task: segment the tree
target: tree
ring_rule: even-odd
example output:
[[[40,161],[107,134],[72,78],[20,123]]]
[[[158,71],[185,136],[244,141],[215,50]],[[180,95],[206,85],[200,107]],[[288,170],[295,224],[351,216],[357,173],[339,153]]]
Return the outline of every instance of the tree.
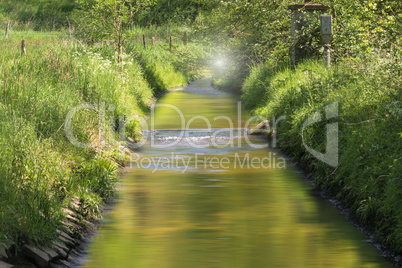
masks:
[[[133,24],[132,18],[137,13],[153,4],[155,0],[141,0],[135,1],[131,0],[79,0],[78,2],[80,10],[79,15],[80,32],[84,38],[93,42],[98,41],[108,41],[112,38],[115,48],[116,61],[120,63],[122,60],[122,42],[126,35],[126,28],[129,24]]]

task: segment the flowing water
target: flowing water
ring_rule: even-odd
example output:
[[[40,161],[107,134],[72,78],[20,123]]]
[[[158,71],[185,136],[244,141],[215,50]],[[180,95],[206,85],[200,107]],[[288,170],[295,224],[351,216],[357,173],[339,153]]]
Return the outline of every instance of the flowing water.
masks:
[[[370,267],[392,267],[367,241],[366,237],[349,223],[331,203],[313,194],[311,185],[302,179],[290,164],[273,149],[263,148],[266,141],[247,135],[242,129],[246,125],[247,114],[232,95],[212,90],[208,78],[194,82],[182,90],[169,93],[160,99],[149,121],[158,130],[147,132],[148,141],[137,153],[133,154],[132,169],[126,176],[115,207],[108,215],[98,233],[89,247],[87,256],[81,266],[86,268],[133,267],[143,268],[158,267],[339,267],[345,268]]]

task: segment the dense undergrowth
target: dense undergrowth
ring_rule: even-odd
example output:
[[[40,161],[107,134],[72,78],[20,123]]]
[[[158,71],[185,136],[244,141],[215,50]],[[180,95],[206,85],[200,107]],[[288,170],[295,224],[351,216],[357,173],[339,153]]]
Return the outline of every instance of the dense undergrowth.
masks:
[[[122,64],[115,63],[113,47],[106,44],[86,45],[76,39],[50,36],[45,33],[29,31],[13,32],[0,45],[0,134],[0,144],[2,151],[0,158],[0,243],[12,243],[18,246],[25,244],[50,244],[57,236],[57,230],[65,216],[61,208],[69,206],[73,199],[79,198],[81,213],[89,219],[99,217],[102,204],[114,196],[118,167],[124,163],[126,156],[121,151],[124,140],[120,141],[122,135],[136,139],[140,129],[139,119],[146,115],[155,95],[171,88],[176,88],[199,76],[202,68],[195,68],[194,59],[199,60],[206,55],[202,49],[193,44],[187,46],[177,45],[173,51],[160,46],[145,51],[134,46],[127,45]],[[25,39],[27,53],[22,55],[19,48],[21,39]],[[119,133],[118,129],[125,129],[124,133]],[[53,33],[63,36],[62,32]]]
[[[336,197],[349,207],[356,220],[371,230],[383,244],[396,252],[402,252],[402,206],[400,201],[402,197],[402,165],[400,155],[402,148],[402,82],[400,78],[402,73],[402,62],[388,54],[377,51],[363,57],[339,63],[329,69],[323,67],[322,62],[308,61],[301,64],[293,71],[286,65],[274,68],[268,64],[262,64],[253,68],[242,89],[242,97],[247,105],[255,114],[268,118],[286,116],[286,118],[278,123],[277,145],[284,151],[298,161],[302,167],[310,173],[317,186]],[[326,124],[339,122],[339,165],[333,167],[315,158],[303,145],[303,138],[306,145],[322,153],[326,152]],[[326,120],[325,107],[335,102],[338,103],[338,117]],[[322,121],[302,129],[308,117],[317,111],[321,111]]]

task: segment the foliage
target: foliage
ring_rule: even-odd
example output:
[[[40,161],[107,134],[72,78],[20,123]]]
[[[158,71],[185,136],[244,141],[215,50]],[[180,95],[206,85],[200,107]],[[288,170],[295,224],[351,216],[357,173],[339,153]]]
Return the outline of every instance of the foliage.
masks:
[[[64,175],[63,170],[50,162],[55,159],[54,152],[45,150],[48,145],[46,141],[41,144],[37,141],[34,130],[34,126],[30,122],[16,116],[6,107],[2,106],[0,112],[2,119],[0,123],[0,144],[3,149],[0,158],[0,167],[2,171],[0,178],[0,204],[2,208],[0,215],[0,229],[6,238],[14,241],[19,244],[29,242],[36,242],[47,243],[55,238],[57,234],[56,229],[61,218],[59,197],[54,194],[51,190],[54,180],[52,174]]]
[[[400,158],[401,144],[400,122],[401,118],[401,78],[402,34],[402,5],[400,1],[386,0],[322,0],[331,7],[327,13],[333,16],[334,35],[330,45],[334,68],[327,70],[314,61],[301,63],[293,72],[289,67],[290,31],[291,13],[288,7],[294,1],[264,0],[186,0],[180,1],[74,0],[5,0],[0,3],[0,23],[3,28],[8,20],[12,21],[12,39],[1,43],[0,88],[4,89],[0,99],[0,143],[5,149],[1,156],[0,203],[5,209],[0,212],[0,237],[22,243],[26,241],[44,243],[56,235],[54,231],[62,215],[59,208],[69,203],[73,195],[79,196],[88,217],[99,215],[100,204],[112,196],[115,177],[116,154],[112,157],[99,145],[89,151],[74,147],[66,139],[61,130],[67,113],[73,107],[86,101],[112,108],[107,110],[108,126],[110,137],[119,126],[118,117],[126,118],[126,135],[135,137],[139,130],[138,118],[145,115],[153,95],[182,85],[202,75],[208,57],[213,57],[225,63],[224,67],[214,67],[215,85],[234,91],[242,85],[242,95],[247,106],[257,114],[265,116],[286,115],[287,119],[279,125],[281,147],[315,175],[317,185],[335,194],[352,209],[356,218],[374,230],[384,244],[399,252],[402,243]],[[331,169],[308,154],[301,145],[300,128],[306,117],[334,101],[340,102],[341,151],[340,166],[336,169]],[[82,110],[73,120],[74,133],[79,140],[100,145],[97,111]],[[295,45],[313,59],[322,54],[318,20],[303,28]],[[37,36],[56,33],[15,32],[20,28],[43,29],[72,28],[75,23],[77,37],[86,41],[84,46],[80,42]],[[313,147],[325,151],[323,123],[306,129],[305,141]],[[156,37],[155,49],[142,49],[142,34],[148,39]],[[28,54],[21,57],[17,48],[21,39],[26,39]],[[191,41],[187,46],[182,45],[181,39],[185,31]],[[108,149],[119,152],[112,138]],[[174,38],[173,50],[169,49],[169,36]],[[116,56],[118,65],[111,59]]]
[[[215,81],[218,86],[229,86],[233,89],[233,84],[242,84],[242,97],[248,108],[253,110],[255,114],[269,118],[286,115],[286,120],[280,123],[279,129],[280,135],[278,142],[283,150],[295,158],[316,180],[316,184],[341,199],[351,210],[356,219],[372,230],[383,243],[395,252],[401,252],[402,208],[397,200],[401,198],[400,161],[397,155],[401,148],[400,122],[401,86],[400,82],[402,47],[402,6],[400,1],[375,0],[355,1],[337,0],[320,2],[331,6],[327,13],[333,16],[334,35],[331,44],[333,67],[329,70],[314,62],[304,62],[298,54],[300,65],[293,72],[289,65],[289,53],[292,43],[290,39],[290,24],[291,12],[287,8],[291,1],[241,1],[221,1],[221,5],[210,14],[203,14],[196,19],[198,31],[208,33],[209,37],[207,41],[215,45],[222,45],[221,54],[228,65]],[[336,100],[341,104],[340,125],[340,164],[335,170],[313,158],[302,145],[301,128],[307,116]],[[314,20],[299,32],[299,39],[294,43],[309,59],[318,59],[322,53],[318,19]],[[307,128],[304,136],[308,145],[322,152],[325,152],[325,122]]]
[[[139,119],[145,117],[152,102],[154,94],[149,84],[156,85],[159,93],[170,88],[181,86],[199,74],[198,61],[207,56],[204,49],[194,44],[176,46],[170,52],[167,44],[158,43],[154,50],[144,50],[135,45],[131,47],[127,44],[119,65],[113,59],[115,50],[106,43],[98,43],[90,46],[72,38],[55,37],[41,32],[15,32],[1,44],[0,67],[0,143],[2,150],[0,157],[0,204],[2,208],[0,215],[0,236],[2,241],[9,240],[18,246],[25,243],[38,244],[48,244],[57,237],[57,231],[64,216],[61,208],[69,206],[72,201],[79,198],[81,213],[88,218],[99,218],[102,204],[114,196],[117,179],[117,169],[126,159],[120,150],[124,142],[117,142],[121,138],[120,134],[137,139],[140,134]],[[85,109],[75,113],[71,121],[74,135],[80,142],[88,143],[92,148],[82,148],[74,146],[67,138],[63,130],[67,115],[72,108],[85,103],[95,104],[95,110]],[[19,44],[22,37],[26,40],[27,52],[24,56],[20,54]],[[100,113],[104,113],[105,123],[103,133],[99,121]],[[116,133],[119,128],[125,126],[125,133]],[[149,73],[155,73],[154,77],[149,76],[145,77]],[[156,83],[153,79],[159,79]]]
[[[153,3],[152,0],[131,1],[125,0],[77,0],[80,8],[76,15],[79,20],[75,20],[79,23],[79,32],[83,38],[92,41],[107,41],[111,39],[113,40],[115,47],[116,58],[118,62],[122,62],[122,43],[126,35],[125,29],[135,14]]]
[[[13,27],[20,28],[25,26],[22,25],[29,25],[36,30],[55,30],[69,26],[69,20],[68,18],[76,7],[75,0],[32,0],[28,1],[24,0],[4,0],[0,2],[0,23],[4,23],[10,19],[13,23]]]
[[[169,37],[171,36],[162,28],[156,28],[134,28],[132,31],[133,39],[127,41],[124,45],[126,51],[131,52],[141,65],[145,72],[145,76],[148,82],[153,89],[156,95],[162,93],[167,89],[180,88],[188,82],[200,78],[208,67],[207,59],[211,56],[210,49],[203,45],[196,42],[188,41],[186,46],[180,38],[174,38],[172,50],[170,50]],[[172,27],[171,32],[177,33],[176,36],[186,32],[190,38],[192,33],[188,28]],[[152,36],[156,41],[153,49],[149,43],[146,49],[143,48],[143,35],[150,41]]]
[[[113,191],[116,181],[116,160],[103,153],[104,147],[98,146],[91,150],[73,146],[66,138],[62,129],[68,110],[84,102],[103,103],[117,107],[114,111],[108,110],[106,116],[110,118],[124,116],[131,117],[145,114],[149,106],[152,93],[142,74],[140,66],[136,62],[126,59],[123,72],[109,58],[105,58],[72,40],[44,37],[26,38],[27,54],[20,56],[18,48],[20,37],[16,32],[15,37],[4,41],[1,50],[5,52],[1,56],[0,83],[2,90],[0,101],[0,145],[2,149],[0,164],[2,171],[0,178],[0,202],[2,209],[0,216],[0,230],[1,236],[19,245],[24,243],[43,244],[51,243],[57,236],[56,230],[63,218],[62,207],[68,206],[73,197],[80,197],[90,217],[96,216],[102,203],[113,196]],[[98,135],[98,114],[92,111],[84,111],[76,114],[73,123],[74,134],[81,141],[100,145]],[[117,145],[112,138],[107,145],[117,151]],[[136,133],[125,133],[130,137]]]
[[[391,56],[380,51],[375,51],[360,59],[339,63],[331,69],[324,68],[321,63],[313,62],[302,63],[293,71],[285,65],[274,70],[269,63],[254,67],[243,87],[243,97],[247,105],[252,108],[256,114],[269,118],[285,115],[287,119],[279,123],[277,144],[286,152],[299,162],[301,166],[310,172],[317,185],[337,197],[349,207],[356,219],[371,229],[384,244],[396,252],[401,252],[401,236],[402,208],[397,200],[402,198],[402,185],[399,153],[402,149],[400,128],[401,122],[402,84],[398,78],[402,71],[402,65]],[[323,111],[325,106],[336,101],[340,104],[339,116],[339,167],[333,168],[312,157],[302,145],[302,126],[306,119],[316,111]],[[304,141],[311,147],[321,152],[326,151],[325,122],[304,129]]]
[[[229,65],[226,73],[219,78],[218,84],[240,84],[248,74],[253,65],[263,62],[269,62],[273,68],[278,65],[289,62],[289,53],[292,43],[290,37],[291,12],[287,7],[295,1],[249,0],[228,1],[221,1],[211,12],[203,12],[195,19],[194,28],[201,33],[207,33],[206,41],[212,46],[220,48],[220,53],[223,57],[228,59]],[[319,2],[329,5],[330,9],[327,13],[333,16],[334,35],[331,44],[331,53],[333,62],[347,58],[352,58],[379,48],[386,49],[392,53],[400,53],[402,45],[402,6],[399,1],[373,0],[357,1],[336,0]],[[319,31],[319,19],[313,21],[303,29],[296,43],[296,47],[303,48],[305,54],[309,57],[319,57],[323,52]]]
[[[214,0],[183,0],[179,1],[167,0],[159,0],[149,9],[144,12],[139,13],[135,18],[138,23],[143,26],[160,25],[173,24],[177,23],[184,24],[191,24],[197,17],[201,12],[206,11],[210,11],[218,5],[218,2]]]
[[[162,47],[157,49],[149,50],[144,50],[140,52],[137,56],[141,64],[146,71],[145,76],[150,85],[154,89],[155,94],[159,94],[163,92],[167,89],[179,88],[187,83],[186,79],[184,75],[174,68],[174,67],[169,59],[173,56],[168,57],[169,53],[165,51]]]

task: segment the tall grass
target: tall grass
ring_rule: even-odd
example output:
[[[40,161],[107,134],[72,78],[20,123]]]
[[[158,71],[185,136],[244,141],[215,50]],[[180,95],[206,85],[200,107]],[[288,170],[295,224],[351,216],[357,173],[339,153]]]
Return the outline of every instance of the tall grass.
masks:
[[[167,89],[180,88],[188,82],[199,78],[207,73],[208,65],[208,60],[211,56],[211,50],[194,39],[191,43],[191,36],[192,32],[188,30],[188,42],[185,46],[181,37],[175,38],[173,44],[172,49],[170,49],[170,39],[171,33],[167,32],[165,28],[159,27],[154,29],[132,29],[132,33],[136,35],[124,44],[126,51],[132,53],[141,65],[145,71],[145,76],[148,82],[156,94],[160,93]],[[170,30],[182,34],[185,30],[187,33],[187,28],[173,27]],[[144,49],[143,44],[142,34],[146,35],[146,49]],[[155,37],[155,45],[153,49],[151,46],[151,37]]]
[[[0,205],[2,209],[0,215],[0,229],[1,237],[20,245],[24,243],[49,243],[55,238],[63,215],[61,208],[69,205],[72,197],[78,197],[81,201],[82,209],[91,216],[97,216],[102,202],[112,197],[116,176],[116,159],[111,158],[106,148],[99,146],[89,149],[84,149],[73,146],[66,138],[63,127],[68,113],[73,107],[86,102],[97,104],[105,103],[107,118],[123,116],[127,118],[146,115],[153,94],[143,75],[140,65],[127,54],[123,66],[117,66],[112,59],[102,56],[93,49],[73,40],[44,36],[40,33],[36,36],[24,37],[28,53],[21,56],[19,47],[21,34],[14,33],[12,38],[2,41],[0,60],[0,145],[2,149],[0,156]],[[74,134],[80,141],[99,144],[98,111],[83,111],[78,113],[73,121]],[[135,137],[137,122],[128,122],[126,135]],[[109,143],[109,147],[117,151],[117,144]]]
[[[73,10],[76,6],[75,1],[65,0],[57,1],[29,0],[31,1],[21,0],[2,0],[0,3],[0,25],[8,20],[11,20],[13,29],[18,30],[28,29],[43,30],[54,30],[66,27],[68,26],[71,20],[66,17],[70,17]]]
[[[124,123],[125,135],[135,139],[140,133],[139,120],[146,115],[155,95],[171,88],[179,87],[201,75],[204,67],[199,67],[209,53],[201,46],[192,43],[187,46],[177,44],[171,52],[168,44],[158,43],[154,49],[145,50],[134,42],[126,43],[122,63],[115,63],[113,46],[106,43],[102,44],[86,45],[78,40],[67,37],[61,32],[11,31],[9,39],[3,39],[0,45],[0,126],[0,208],[0,242],[9,241],[19,246],[27,243],[36,244],[48,244],[57,237],[57,229],[62,227],[60,223],[65,216],[61,208],[69,206],[73,200],[80,200],[81,213],[89,218],[99,217],[101,204],[113,197],[117,176],[118,168],[124,161],[120,152],[121,145],[117,131]],[[75,107],[89,102],[95,109],[80,109],[72,119],[72,131],[76,139],[91,146],[91,148],[81,148],[73,145],[64,132],[67,114]],[[20,47],[21,38],[25,40],[27,53],[21,56]]]
[[[330,69],[324,68],[321,62],[310,61],[302,63],[293,71],[285,66],[274,69],[267,65],[261,65],[254,68],[243,86],[243,98],[247,105],[254,110],[254,113],[269,118],[285,115],[286,119],[280,122],[278,129],[279,134],[278,145],[286,152],[299,161],[303,168],[311,172],[317,185],[331,193],[345,203],[351,210],[356,219],[372,230],[380,241],[393,250],[400,253],[402,249],[402,207],[400,201],[402,197],[402,165],[400,155],[402,148],[402,135],[400,127],[402,123],[402,85],[400,80],[402,69],[401,62],[386,54],[378,51],[361,58],[338,63]],[[321,162],[308,153],[302,144],[302,126],[306,119],[316,111],[324,111],[325,106],[334,102],[339,102],[339,135],[339,165],[334,168]],[[304,129],[304,141],[312,148],[325,153],[326,133],[326,123],[331,123],[324,121]]]
[[[156,93],[160,93],[167,89],[171,89],[181,87],[186,84],[187,80],[183,73],[182,73],[173,66],[171,59],[172,57],[166,56],[165,49],[161,47],[151,50],[145,50],[141,51],[138,55],[139,61],[143,67],[146,71],[146,75],[147,79],[152,87]]]

